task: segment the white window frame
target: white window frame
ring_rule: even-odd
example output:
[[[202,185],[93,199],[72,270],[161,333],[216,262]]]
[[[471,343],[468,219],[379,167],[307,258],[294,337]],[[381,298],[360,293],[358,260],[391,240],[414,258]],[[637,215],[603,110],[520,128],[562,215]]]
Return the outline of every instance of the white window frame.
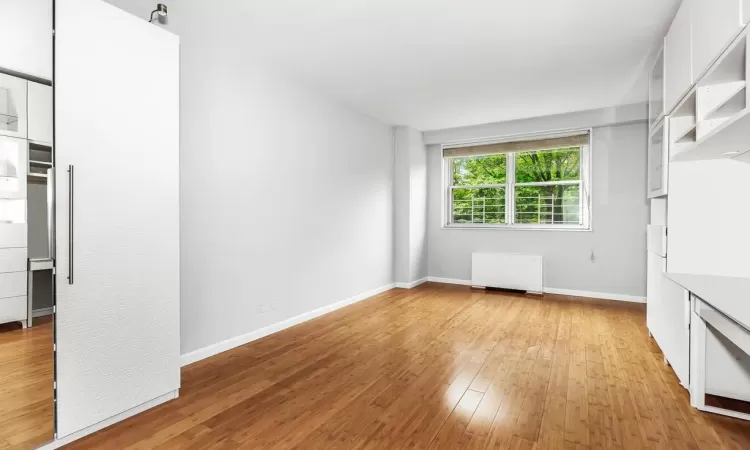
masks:
[[[462,147],[510,142],[538,138],[540,134],[517,136],[510,138],[444,144],[441,149],[443,181],[442,186],[442,229],[488,229],[567,231],[592,231],[592,184],[591,180],[593,129],[588,129],[564,131],[556,134],[545,133],[541,136],[551,138],[579,133],[589,133],[589,144],[580,146],[581,180],[523,183],[515,183],[515,162],[517,153],[526,153],[530,151],[505,153],[507,157],[506,168],[506,183],[502,184],[464,185],[458,186],[453,186],[452,165],[449,161],[456,157],[443,156],[443,150],[449,148]],[[515,186],[534,186],[557,185],[561,184],[580,185],[580,212],[581,224],[529,224],[515,223]],[[473,188],[489,188],[504,189],[505,197],[505,224],[452,223],[452,191],[458,188],[462,189]]]

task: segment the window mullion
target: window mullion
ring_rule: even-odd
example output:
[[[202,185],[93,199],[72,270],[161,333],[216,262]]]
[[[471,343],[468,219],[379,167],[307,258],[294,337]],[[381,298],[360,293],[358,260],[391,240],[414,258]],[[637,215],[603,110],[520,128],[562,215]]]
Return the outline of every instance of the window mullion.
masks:
[[[515,188],[515,153],[511,152],[507,153],[506,160],[506,209],[505,207],[506,215],[506,224],[511,225],[515,223],[515,194],[514,196]]]

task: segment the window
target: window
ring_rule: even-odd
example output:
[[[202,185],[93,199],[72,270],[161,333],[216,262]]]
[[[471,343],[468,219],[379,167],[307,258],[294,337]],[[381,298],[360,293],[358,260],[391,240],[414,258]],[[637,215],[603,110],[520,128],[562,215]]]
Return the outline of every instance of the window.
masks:
[[[590,132],[574,134],[486,144],[445,147],[443,151],[446,171],[446,222],[449,227],[492,227],[589,229],[589,178]]]

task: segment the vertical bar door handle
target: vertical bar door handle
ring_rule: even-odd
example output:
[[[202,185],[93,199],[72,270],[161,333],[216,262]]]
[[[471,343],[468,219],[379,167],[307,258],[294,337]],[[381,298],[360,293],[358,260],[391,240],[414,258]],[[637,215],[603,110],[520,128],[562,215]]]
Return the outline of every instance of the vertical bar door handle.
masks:
[[[69,250],[68,273],[68,281],[70,285],[74,284],[74,166],[70,164],[68,168],[69,178]]]

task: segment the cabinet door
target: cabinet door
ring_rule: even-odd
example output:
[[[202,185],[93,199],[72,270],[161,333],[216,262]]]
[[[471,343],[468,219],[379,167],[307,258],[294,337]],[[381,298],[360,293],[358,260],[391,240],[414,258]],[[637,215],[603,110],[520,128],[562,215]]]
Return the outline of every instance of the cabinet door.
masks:
[[[27,81],[23,79],[0,73],[0,135],[21,138],[27,138]]]
[[[52,87],[33,82],[28,82],[28,139],[34,141],[51,144],[52,142],[52,131],[53,125],[52,118],[53,114]]]
[[[648,188],[649,198],[659,197],[667,194],[668,180],[668,118],[665,118],[653,131],[650,138],[648,148]]]
[[[649,129],[651,129],[662,116],[664,113],[664,48],[662,47],[657,56],[651,71],[649,81]]]
[[[661,320],[661,281],[666,268],[665,265],[665,259],[654,253],[647,252],[647,326],[653,337],[657,335],[656,331],[660,324]]]
[[[655,326],[656,330],[655,337],[665,356],[683,386],[687,388],[689,384],[690,321],[690,309],[689,292],[665,276],[661,279],[661,306],[659,323]]]
[[[741,7],[740,0],[690,0],[692,4],[692,73],[697,79],[707,70],[712,62],[718,57],[724,49],[736,36],[742,28]]]
[[[0,68],[48,80],[52,80],[52,0],[1,0],[0,7]]]
[[[665,40],[665,113],[669,114],[679,101],[690,88],[694,80],[692,70],[692,51],[691,8],[693,0],[683,0],[681,5],[672,23]]]
[[[100,0],[56,0],[55,82],[57,237],[57,331],[57,434],[59,439],[153,400],[162,400],[174,394],[180,383],[179,302],[179,37]]]

